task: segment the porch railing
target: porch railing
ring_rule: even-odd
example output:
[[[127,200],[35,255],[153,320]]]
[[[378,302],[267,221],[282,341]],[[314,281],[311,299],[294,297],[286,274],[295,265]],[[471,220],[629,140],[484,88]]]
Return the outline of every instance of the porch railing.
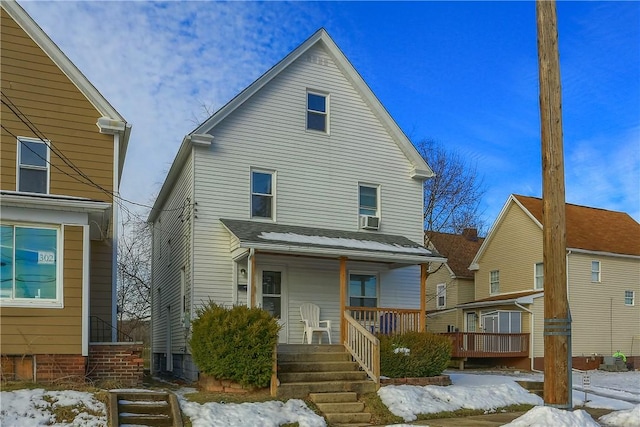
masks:
[[[525,357],[529,356],[529,333],[483,333],[457,332],[453,333],[442,333],[452,340],[452,356],[457,358],[464,357],[480,358],[485,357]]]
[[[134,342],[133,338],[119,329],[111,325],[111,324],[96,316],[90,316],[90,342],[113,342],[112,336],[113,332],[116,332],[116,336],[117,342]]]
[[[351,315],[349,310],[345,310],[346,338],[344,344],[346,348],[351,354],[354,359],[375,383],[379,386],[380,382],[380,355],[379,340],[375,336],[356,320]]]
[[[369,332],[375,334],[379,333],[386,334],[401,334],[420,330],[420,311],[416,309],[382,308],[380,307],[345,307],[348,314]]]

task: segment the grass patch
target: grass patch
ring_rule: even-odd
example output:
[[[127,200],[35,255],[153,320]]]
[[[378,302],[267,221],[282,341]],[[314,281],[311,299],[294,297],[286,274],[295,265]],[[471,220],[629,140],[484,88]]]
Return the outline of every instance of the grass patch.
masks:
[[[526,412],[533,408],[535,405],[523,404],[515,404],[504,407],[496,408],[489,412],[483,409],[467,409],[465,408],[454,411],[447,411],[435,413],[423,414],[417,414],[417,420],[424,420],[446,418],[455,418],[479,415],[484,415],[489,413],[510,412]]]
[[[365,403],[365,411],[372,413],[371,423],[378,425],[383,425],[404,423],[404,419],[393,414],[381,400],[377,393],[369,393],[360,396],[360,400]]]

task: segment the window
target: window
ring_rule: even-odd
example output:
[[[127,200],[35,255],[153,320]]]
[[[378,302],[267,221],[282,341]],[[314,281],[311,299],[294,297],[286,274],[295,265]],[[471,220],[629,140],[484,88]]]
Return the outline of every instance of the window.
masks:
[[[534,289],[543,289],[544,285],[544,272],[543,263],[536,263],[534,269],[535,269],[534,274]]]
[[[495,294],[500,292],[500,287],[499,270],[495,270],[490,272],[490,292],[491,294]]]
[[[55,228],[11,225],[2,224],[0,242],[1,257],[0,278],[0,298],[3,303],[32,304],[36,303],[48,305],[53,302],[59,303],[63,300],[60,286],[62,266],[58,258],[59,248],[59,230]]]
[[[324,132],[328,132],[328,97],[329,96],[317,93],[307,92],[307,129],[320,131]]]
[[[360,184],[359,187],[359,214],[362,215],[374,216],[378,216],[378,202],[379,186]]]
[[[40,193],[47,194],[49,191],[49,151],[47,142],[38,139],[18,137],[18,160],[17,183],[17,191],[23,192]]]
[[[635,292],[633,291],[627,291],[629,290],[625,291],[624,301],[625,305],[630,306],[634,306],[635,304]]]
[[[349,305],[355,307],[377,307],[377,292],[378,278],[376,274],[366,273],[350,273],[349,278]]]
[[[439,310],[446,307],[446,284],[442,283],[444,284],[439,284],[437,285],[436,296],[436,306]]]
[[[273,184],[274,172],[255,171],[251,171],[251,218],[265,218],[274,219],[274,205],[273,201],[274,195],[274,186]]]
[[[592,261],[591,264],[591,282],[593,282],[597,283],[601,282],[601,268],[600,261]]]

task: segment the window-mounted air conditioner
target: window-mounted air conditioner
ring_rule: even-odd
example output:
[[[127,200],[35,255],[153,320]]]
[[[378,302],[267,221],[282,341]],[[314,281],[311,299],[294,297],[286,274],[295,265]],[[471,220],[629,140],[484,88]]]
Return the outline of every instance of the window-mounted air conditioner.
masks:
[[[364,229],[373,230],[378,230],[380,225],[380,218],[376,216],[362,215],[360,217],[360,228]]]

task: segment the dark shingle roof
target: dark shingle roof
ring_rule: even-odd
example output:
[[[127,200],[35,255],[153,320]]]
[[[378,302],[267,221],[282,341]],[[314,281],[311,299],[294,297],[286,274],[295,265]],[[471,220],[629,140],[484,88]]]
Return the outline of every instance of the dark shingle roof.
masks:
[[[294,242],[296,246],[339,249],[364,249],[377,252],[404,253],[408,254],[439,257],[440,255],[434,251],[429,251],[421,245],[403,236],[386,234],[349,231],[285,225],[263,222],[226,219],[220,219],[224,226],[242,242],[247,243],[289,243]],[[362,242],[363,248],[349,245],[358,242]],[[264,233],[276,233],[266,238]],[[376,244],[381,244],[379,249],[376,249]],[[293,240],[287,238],[293,236]]]
[[[448,259],[447,264],[456,277],[465,278],[473,278],[474,274],[468,268],[485,238],[478,238],[476,234],[471,233],[455,234],[435,232],[425,232],[425,238],[428,244],[430,241],[437,251]]]
[[[619,254],[640,256],[640,224],[626,213],[571,204],[566,204],[566,248],[614,253]],[[542,199],[538,198],[519,195],[513,195],[542,225],[543,221],[542,209],[543,205]]]

